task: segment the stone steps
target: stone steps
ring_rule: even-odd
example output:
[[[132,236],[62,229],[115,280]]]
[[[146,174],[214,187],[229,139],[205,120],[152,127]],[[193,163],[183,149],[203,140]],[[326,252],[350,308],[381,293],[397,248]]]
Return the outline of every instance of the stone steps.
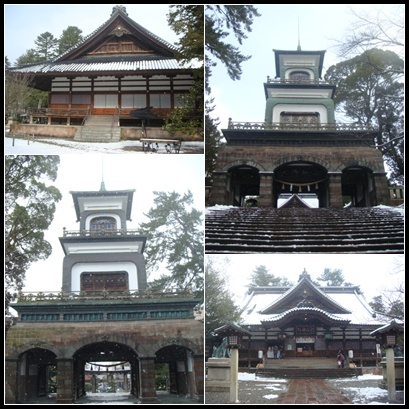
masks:
[[[112,116],[107,116],[95,115],[89,117],[86,121],[83,127],[79,127],[76,134],[74,138],[75,141],[88,142],[99,142],[104,143],[115,142],[119,142],[121,136],[120,127],[116,125],[112,128]]]
[[[288,368],[261,368],[256,371],[256,378],[277,378],[300,379],[309,379],[313,378],[315,379],[338,378],[349,378],[357,376],[362,374],[362,370],[358,368]]]
[[[206,253],[295,253],[329,252],[340,253],[403,253],[404,245],[404,223],[402,214],[389,208],[376,207],[370,208],[350,208],[344,209],[328,208],[306,209],[289,209],[221,207],[215,207],[206,209],[205,228],[205,247]]]

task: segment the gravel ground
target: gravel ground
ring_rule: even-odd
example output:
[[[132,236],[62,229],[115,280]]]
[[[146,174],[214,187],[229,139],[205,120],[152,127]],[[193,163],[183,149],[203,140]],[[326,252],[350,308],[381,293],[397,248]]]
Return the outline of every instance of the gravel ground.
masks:
[[[335,389],[342,389],[344,395],[354,404],[389,404],[388,399],[388,394],[386,390],[379,388],[379,383],[382,377],[375,377],[367,379],[363,377],[348,379],[327,379],[326,383]],[[287,388],[288,381],[284,379],[277,379],[273,378],[268,380],[264,379],[247,381],[239,380],[238,401],[242,404],[274,404],[280,393],[285,392]],[[230,398],[230,394],[228,390],[225,392],[205,392],[205,404],[229,404]],[[404,391],[396,391],[396,404],[404,404]]]

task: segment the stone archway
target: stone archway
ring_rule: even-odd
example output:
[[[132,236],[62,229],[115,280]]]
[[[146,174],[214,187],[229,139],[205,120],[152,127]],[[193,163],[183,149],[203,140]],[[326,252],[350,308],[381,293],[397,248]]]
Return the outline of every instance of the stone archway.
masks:
[[[343,202],[352,207],[365,207],[372,206],[377,204],[375,186],[372,172],[369,168],[361,166],[350,166],[343,169],[341,179]]]
[[[175,394],[181,396],[190,396],[192,399],[197,393],[195,389],[195,381],[194,364],[193,351],[178,345],[168,345],[158,350],[155,354],[155,363],[156,377],[160,376],[159,373],[166,376],[165,389],[161,391],[171,394]]]
[[[307,161],[299,160],[284,163],[274,169],[273,194],[274,202],[272,207],[278,207],[278,202],[280,198],[288,197],[293,194],[316,201],[317,205],[312,207],[328,207],[328,183],[327,179],[328,175],[327,169],[319,164]]]
[[[17,399],[18,403],[29,403],[30,401],[34,401],[38,398],[56,392],[56,364],[57,366],[56,356],[53,352],[47,349],[36,347],[34,347],[19,355],[17,366],[17,374],[18,394]]]
[[[73,381],[75,392],[75,400],[85,395],[91,389],[93,393],[98,392],[99,388],[95,383],[101,380],[103,386],[106,386],[105,391],[116,392],[116,383],[113,378],[119,375],[123,375],[123,383],[127,385],[127,390],[137,398],[141,396],[140,375],[141,371],[139,358],[137,352],[132,348],[125,344],[106,340],[87,344],[78,349],[73,355],[72,365]],[[86,379],[86,373],[93,375],[91,379]],[[123,367],[123,370],[117,370],[117,367]],[[86,385],[88,381],[91,385]]]
[[[259,196],[260,192],[260,176],[259,169],[253,166],[242,164],[229,169],[228,176],[228,191],[230,192],[228,200],[231,205],[236,206],[244,206],[247,196]]]

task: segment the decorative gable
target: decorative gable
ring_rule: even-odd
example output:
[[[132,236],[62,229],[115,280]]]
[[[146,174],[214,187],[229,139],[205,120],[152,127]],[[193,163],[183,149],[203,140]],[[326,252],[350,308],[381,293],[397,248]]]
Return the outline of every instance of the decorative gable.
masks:
[[[282,296],[259,312],[262,314],[280,314],[295,308],[300,309],[315,309],[324,311],[330,314],[348,314],[351,312],[333,300],[326,294],[313,284],[308,274],[305,270],[300,276],[299,282],[293,287],[286,291]]]

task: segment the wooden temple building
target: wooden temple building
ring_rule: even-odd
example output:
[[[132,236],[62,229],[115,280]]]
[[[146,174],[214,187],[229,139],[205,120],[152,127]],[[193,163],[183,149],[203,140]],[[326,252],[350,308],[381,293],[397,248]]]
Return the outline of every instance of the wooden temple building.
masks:
[[[131,220],[131,214],[134,190],[107,191],[102,183],[100,191],[71,191],[79,227],[78,231],[64,231],[60,240],[64,253],[61,291],[53,293],[21,293],[15,303],[11,305],[18,313],[18,320],[7,332],[5,348],[5,399],[8,404],[28,404],[41,397],[53,397],[48,403],[73,404],[87,393],[85,384],[90,375],[97,375],[95,367],[104,366],[114,374],[118,365],[121,373],[126,376],[126,390],[139,403],[159,403],[155,379],[156,365],[166,366],[170,394],[186,397],[199,401],[203,400],[204,376],[204,352],[203,323],[196,319],[195,310],[199,300],[188,292],[150,293],[147,289],[147,282],[144,252],[147,237],[127,228],[127,221]]]
[[[373,366],[382,359],[377,354],[376,344],[380,341],[370,333],[384,324],[368,304],[358,286],[317,286],[311,279],[305,269],[300,275],[297,283],[292,286],[283,287],[279,286],[253,287],[247,292],[241,305],[243,321],[239,325],[247,332],[242,338],[240,353],[240,366],[254,367],[260,362],[259,351],[263,351],[263,358],[272,363],[275,357],[288,359],[287,366],[296,365],[297,359],[302,358],[304,366],[309,366],[304,358],[311,359],[311,367],[317,366],[313,361],[318,358],[330,358],[335,369],[337,353],[340,349],[347,355],[350,350],[356,363]]]
[[[175,108],[183,106],[183,99],[195,81],[195,77],[201,65],[196,61],[182,64],[176,59],[177,48],[146,29],[129,17],[125,6],[115,6],[109,19],[93,32],[73,47],[53,60],[12,68],[8,71],[27,75],[33,88],[48,92],[48,108],[32,109],[28,114],[28,124],[15,128],[15,132],[55,136],[72,137],[76,140],[89,141],[117,141],[121,138],[140,136],[146,136],[146,128],[150,127],[149,132],[151,137],[162,137],[168,135],[162,128]],[[97,131],[106,128],[107,138],[98,139],[97,132],[86,132],[94,127]],[[33,124],[50,126],[34,127]]]

